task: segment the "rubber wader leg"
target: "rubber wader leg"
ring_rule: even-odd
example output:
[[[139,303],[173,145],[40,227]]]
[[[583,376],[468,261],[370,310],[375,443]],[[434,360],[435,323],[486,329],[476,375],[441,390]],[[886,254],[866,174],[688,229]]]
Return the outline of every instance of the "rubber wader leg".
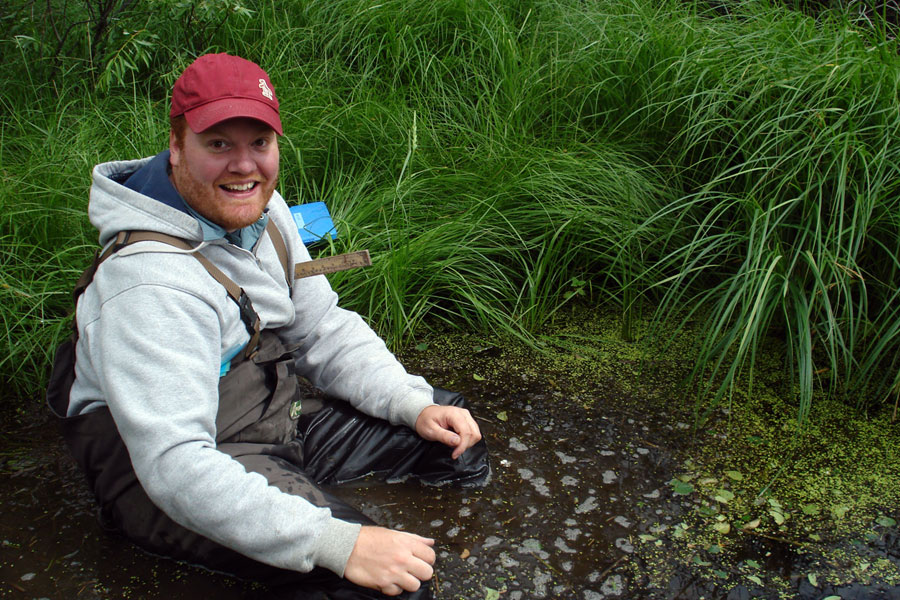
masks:
[[[316,483],[329,485],[344,483],[372,475],[391,481],[414,477],[430,484],[453,483],[463,485],[480,485],[486,481],[490,473],[487,449],[483,439],[456,460],[451,459],[452,449],[440,443],[425,441],[408,427],[392,425],[386,421],[365,415],[343,401],[326,398],[315,410],[303,411],[298,424],[298,441],[303,444],[304,470]],[[462,395],[437,388],[434,397],[436,403],[466,408],[467,404]]]

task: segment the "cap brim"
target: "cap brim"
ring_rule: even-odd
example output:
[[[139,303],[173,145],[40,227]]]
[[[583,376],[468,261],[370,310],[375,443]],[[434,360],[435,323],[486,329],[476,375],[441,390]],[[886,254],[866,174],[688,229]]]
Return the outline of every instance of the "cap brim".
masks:
[[[200,133],[221,122],[235,118],[249,118],[261,121],[267,124],[279,135],[283,135],[281,122],[278,112],[268,105],[253,99],[239,98],[228,98],[214,101],[189,110],[184,113],[188,125],[194,133]]]

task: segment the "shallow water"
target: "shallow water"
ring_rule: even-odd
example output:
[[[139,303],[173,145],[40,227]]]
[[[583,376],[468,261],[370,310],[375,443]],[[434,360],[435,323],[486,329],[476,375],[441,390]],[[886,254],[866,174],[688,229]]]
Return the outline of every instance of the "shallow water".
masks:
[[[797,598],[823,598],[833,591],[845,598],[900,598],[900,589],[880,586],[813,587],[803,580],[804,566],[814,560],[779,540],[750,535],[727,565],[697,551],[701,560],[669,570],[662,581],[653,574],[659,562],[675,562],[675,556],[650,559],[644,545],[670,534],[685,514],[696,509],[694,501],[674,495],[670,484],[691,441],[687,424],[647,405],[615,402],[622,392],[613,386],[594,385],[591,398],[567,392],[565,383],[541,381],[510,371],[484,379],[473,377],[471,369],[422,362],[415,370],[468,395],[491,450],[493,476],[487,487],[471,489],[424,487],[413,481],[391,484],[364,482],[332,490],[382,524],[437,538],[436,598],[478,599],[725,598],[777,597],[738,572],[748,559],[760,563],[764,581],[782,580]],[[65,599],[154,598],[216,598],[220,600],[266,598],[265,589],[143,554],[118,537],[100,530],[90,497],[46,414],[27,423],[9,427],[0,444],[0,496],[4,509],[0,524],[0,597]],[[900,547],[895,531],[882,538],[878,551],[900,565]],[[715,570],[729,577],[710,575]]]

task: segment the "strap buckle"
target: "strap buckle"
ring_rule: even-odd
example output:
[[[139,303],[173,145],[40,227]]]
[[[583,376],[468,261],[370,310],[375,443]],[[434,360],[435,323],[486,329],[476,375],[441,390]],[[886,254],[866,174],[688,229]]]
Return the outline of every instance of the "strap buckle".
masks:
[[[238,306],[241,319],[246,327],[248,333],[251,337],[258,332],[259,319],[258,315],[254,309],[250,299],[242,289],[241,291]]]

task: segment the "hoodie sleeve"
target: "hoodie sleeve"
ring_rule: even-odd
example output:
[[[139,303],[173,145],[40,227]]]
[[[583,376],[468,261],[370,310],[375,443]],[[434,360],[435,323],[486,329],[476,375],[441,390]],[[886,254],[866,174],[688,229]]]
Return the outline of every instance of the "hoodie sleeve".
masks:
[[[409,374],[378,336],[359,315],[338,306],[338,297],[324,275],[295,279],[292,296],[296,309],[295,320],[279,332],[287,343],[300,343],[296,360],[297,371],[327,393],[347,400],[364,413],[413,428],[419,413],[433,402],[433,388],[421,377]],[[310,260],[310,255],[302,243],[288,208],[282,201],[270,203],[270,214],[284,237],[294,263]]]

